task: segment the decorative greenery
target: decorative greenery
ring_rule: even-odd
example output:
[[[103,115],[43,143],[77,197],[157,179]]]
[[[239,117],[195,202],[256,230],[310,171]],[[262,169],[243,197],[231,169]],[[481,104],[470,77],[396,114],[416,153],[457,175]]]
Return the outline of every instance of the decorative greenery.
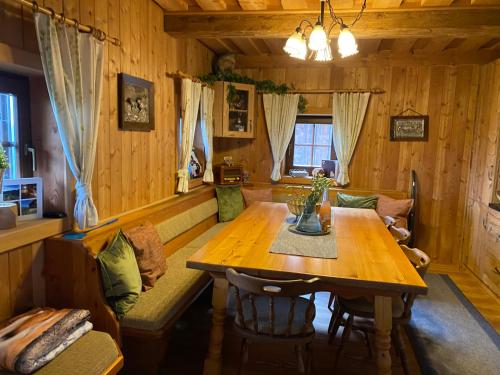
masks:
[[[4,149],[2,145],[0,143],[0,170],[6,169],[9,168],[9,164],[7,154]]]
[[[317,173],[313,178],[311,188],[311,192],[307,198],[307,203],[314,205],[319,202],[325,190],[328,189],[332,182],[331,178],[325,177],[323,173]]]
[[[290,201],[294,201],[301,204],[305,204],[306,199],[309,191],[310,189],[305,188],[303,185],[297,186],[299,185],[287,185],[285,188],[292,191],[288,194],[288,200]]]
[[[229,71],[219,71],[215,73],[199,76],[198,79],[210,86],[214,85],[216,81],[224,81],[234,83],[238,83],[255,85],[257,92],[262,93],[271,93],[281,95],[286,94],[291,88],[285,84],[277,84],[270,80],[264,80],[260,81]],[[236,90],[233,85],[229,85],[228,93],[226,99],[229,104],[233,103],[238,99]],[[298,111],[300,113],[304,113],[307,105],[307,101],[301,94],[299,98]]]

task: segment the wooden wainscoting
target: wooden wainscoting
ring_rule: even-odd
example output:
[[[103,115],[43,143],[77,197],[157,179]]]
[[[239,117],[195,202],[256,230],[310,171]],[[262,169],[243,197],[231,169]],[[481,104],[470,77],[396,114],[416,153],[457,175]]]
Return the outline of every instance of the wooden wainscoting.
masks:
[[[0,254],[0,321],[8,318],[15,314],[23,312],[35,306],[44,306],[45,302],[45,282],[42,275],[44,259],[43,246],[43,240],[35,243],[28,245],[6,252]]]

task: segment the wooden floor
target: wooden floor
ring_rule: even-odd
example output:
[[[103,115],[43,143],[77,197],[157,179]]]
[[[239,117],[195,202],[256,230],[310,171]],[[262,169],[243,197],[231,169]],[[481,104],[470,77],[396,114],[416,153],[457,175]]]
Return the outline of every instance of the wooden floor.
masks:
[[[181,318],[173,331],[170,342],[169,352],[163,374],[197,375],[202,373],[203,361],[207,346],[211,315],[210,306],[210,293],[205,293]],[[328,345],[328,337],[326,332],[331,314],[327,307],[328,293],[319,293],[317,297],[317,315],[314,323],[317,331],[316,338],[313,344],[315,366],[313,374],[375,374],[375,359],[369,355],[369,349],[361,333],[355,331],[336,370],[334,366],[334,359],[341,332],[333,345]],[[244,368],[243,375],[292,375],[297,374],[295,353],[293,348],[259,345],[251,345],[250,349],[249,362]],[[500,329],[500,300],[470,272],[448,274],[456,284],[483,315],[499,332]],[[232,329],[231,318],[227,318],[223,351],[224,361],[223,374],[237,374],[239,359],[240,339]],[[407,352],[409,356],[411,374],[421,374],[409,343],[405,337]],[[392,352],[393,364],[393,374],[399,375],[403,373],[398,357]]]

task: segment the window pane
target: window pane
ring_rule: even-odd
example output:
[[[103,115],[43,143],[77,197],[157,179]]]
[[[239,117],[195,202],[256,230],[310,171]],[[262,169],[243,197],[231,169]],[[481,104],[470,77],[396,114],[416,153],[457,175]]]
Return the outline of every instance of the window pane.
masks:
[[[19,147],[18,137],[17,98],[13,95],[4,93],[0,93],[0,141],[6,151],[10,166],[6,171],[5,178],[10,179],[19,177]]]
[[[311,146],[295,146],[294,152],[294,156],[293,165],[296,166],[310,166],[311,164]]]
[[[323,145],[330,146],[332,141],[332,127],[331,125],[321,124],[316,124],[315,127],[315,139],[314,143],[317,145]]]
[[[321,165],[322,160],[329,160],[331,156],[331,151],[330,147],[326,146],[314,146],[313,159],[313,164],[311,165],[315,166],[320,167]]]
[[[314,124],[296,124],[295,133],[295,144],[312,144],[313,140],[313,138]]]

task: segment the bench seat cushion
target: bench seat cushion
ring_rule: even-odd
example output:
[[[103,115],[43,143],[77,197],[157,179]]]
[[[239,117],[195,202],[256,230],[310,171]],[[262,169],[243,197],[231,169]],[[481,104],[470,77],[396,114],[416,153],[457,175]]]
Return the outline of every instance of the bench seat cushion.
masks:
[[[33,374],[40,375],[65,375],[69,374],[76,375],[95,375],[102,374],[111,367],[118,358],[120,354],[114,341],[109,334],[102,332],[94,331],[90,331],[65,350],[53,360]],[[0,375],[12,375],[12,373],[0,369]]]
[[[168,321],[174,317],[183,306],[179,306],[179,301],[188,295],[193,295],[199,292],[200,284],[209,282],[209,275],[205,272],[192,269],[186,268],[186,262],[188,258],[223,228],[223,225],[215,225],[196,239],[186,246],[177,251],[167,259],[168,268],[166,273],[158,279],[154,287],[146,292],[141,293],[136,304],[120,322],[122,328],[129,328],[150,331],[157,331],[162,329]]]

